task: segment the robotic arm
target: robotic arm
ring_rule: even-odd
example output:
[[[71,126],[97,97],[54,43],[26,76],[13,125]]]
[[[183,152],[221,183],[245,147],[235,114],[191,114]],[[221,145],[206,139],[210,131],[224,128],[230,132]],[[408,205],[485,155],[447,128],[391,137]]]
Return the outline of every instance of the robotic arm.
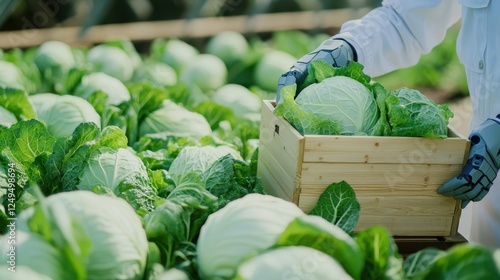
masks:
[[[494,181],[500,168],[500,114],[493,118],[489,118],[477,128],[473,130],[469,138],[471,142],[471,148],[468,160],[460,175],[448,181],[438,189],[438,193],[448,196],[452,196],[457,200],[462,200],[461,208],[464,208],[471,201],[480,201],[485,197]]]
[[[291,85],[298,82],[302,82],[307,75],[310,63],[315,60],[322,60],[336,67],[347,66],[348,62],[353,60],[357,61],[357,55],[355,49],[346,41],[342,39],[335,39],[331,38],[326,40],[317,48],[310,53],[301,58],[293,65],[289,71],[281,76],[278,81],[278,87],[276,97],[276,102],[279,102],[279,93],[284,86]]]

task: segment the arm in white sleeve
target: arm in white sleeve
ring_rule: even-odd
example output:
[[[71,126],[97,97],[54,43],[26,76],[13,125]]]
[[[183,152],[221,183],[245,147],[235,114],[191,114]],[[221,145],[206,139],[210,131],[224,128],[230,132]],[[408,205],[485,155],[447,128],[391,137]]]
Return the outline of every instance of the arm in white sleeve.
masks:
[[[417,63],[421,55],[428,53],[445,38],[447,29],[460,19],[461,9],[457,0],[418,0],[414,1],[404,0],[383,0],[382,6],[373,10],[360,19],[349,21],[342,25],[340,32],[332,38],[341,38],[349,42],[356,50],[359,62],[365,66],[364,70],[368,75],[375,77],[397,69],[411,66]]]

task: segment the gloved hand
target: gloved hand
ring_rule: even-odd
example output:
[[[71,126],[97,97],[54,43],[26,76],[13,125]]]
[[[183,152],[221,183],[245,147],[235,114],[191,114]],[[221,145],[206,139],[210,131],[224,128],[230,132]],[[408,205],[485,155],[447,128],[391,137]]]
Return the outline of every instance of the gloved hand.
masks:
[[[462,201],[461,205],[462,209],[471,201],[479,201],[485,197],[498,173],[500,161],[500,114],[493,118],[489,118],[473,131],[469,137],[471,143],[471,147],[468,160],[462,171],[461,175],[450,180],[438,188],[438,193],[455,198]]]
[[[298,82],[302,82],[307,75],[310,63],[315,60],[323,60],[335,67],[347,66],[348,62],[353,60],[356,61],[357,57],[355,49],[347,42],[341,39],[333,39],[331,38],[326,40],[317,48],[310,53],[301,58],[291,67],[289,71],[281,76],[278,82],[278,87],[276,97],[276,102],[279,102],[279,93],[284,86],[291,85]]]

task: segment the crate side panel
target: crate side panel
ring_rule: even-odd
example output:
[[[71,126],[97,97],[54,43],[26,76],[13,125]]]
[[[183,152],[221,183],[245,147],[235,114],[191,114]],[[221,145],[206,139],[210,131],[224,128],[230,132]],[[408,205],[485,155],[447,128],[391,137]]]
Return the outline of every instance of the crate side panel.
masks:
[[[324,187],[334,182],[339,182],[343,180],[354,185],[386,185],[390,186],[405,185],[419,185],[423,186],[434,185],[439,185],[444,183],[461,172],[462,164],[414,164],[407,163],[387,164],[325,163],[302,163],[302,188],[306,188],[311,186]]]
[[[428,216],[426,217],[442,216],[453,217],[455,214],[456,201],[452,198],[443,196],[439,197],[419,196],[397,196],[369,195],[359,194],[356,189],[357,194],[356,195],[361,207],[361,216],[369,215],[372,216],[404,216],[408,218],[415,216]],[[302,209],[306,212],[310,211],[317,203],[319,196],[314,194],[305,193],[303,189],[300,195],[299,206]]]
[[[267,152],[266,148],[263,147],[259,152],[258,167],[257,174],[261,179],[265,189],[268,194],[285,199],[289,201],[295,201],[293,197],[295,187],[297,184],[295,180],[296,174],[292,171],[286,170],[281,166],[281,162],[277,161],[273,156],[272,153]]]
[[[272,111],[273,107],[269,101],[264,100],[262,106],[259,148],[259,154],[258,175],[262,177],[264,186],[268,193],[298,203],[298,196],[294,195],[299,184],[298,179],[300,176],[303,151],[303,137],[294,130],[290,129],[290,125],[285,120],[274,115]]]
[[[462,164],[465,152],[469,144],[467,139],[459,138],[434,139],[411,137],[385,137],[363,136],[332,136],[306,135],[304,145],[304,162],[331,162],[354,163],[397,163],[404,162],[422,164]]]

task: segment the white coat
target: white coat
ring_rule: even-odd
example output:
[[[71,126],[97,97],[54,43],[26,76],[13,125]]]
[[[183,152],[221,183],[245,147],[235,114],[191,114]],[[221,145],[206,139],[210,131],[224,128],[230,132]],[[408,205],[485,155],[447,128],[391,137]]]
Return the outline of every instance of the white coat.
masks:
[[[457,42],[457,54],[465,68],[472,104],[473,115],[470,129],[474,129],[489,117],[493,117],[500,113],[500,1],[494,0],[420,0],[416,1],[400,0],[384,0],[381,7],[375,9],[360,19],[346,22],[335,37],[343,38],[353,45],[357,52],[359,62],[365,66],[365,72],[373,78],[391,71],[416,64],[422,54],[427,53],[444,39],[447,29],[461,19],[461,28]],[[470,203],[463,211],[459,225],[459,232],[470,242],[477,242],[487,246],[500,247],[500,175],[484,199],[479,202]]]

